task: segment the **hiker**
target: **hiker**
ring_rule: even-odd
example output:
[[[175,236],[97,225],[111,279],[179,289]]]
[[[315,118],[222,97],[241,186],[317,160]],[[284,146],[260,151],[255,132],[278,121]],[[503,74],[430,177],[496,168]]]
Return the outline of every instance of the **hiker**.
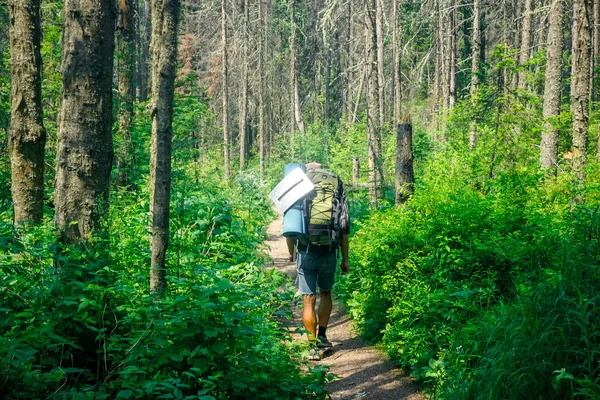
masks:
[[[332,309],[331,289],[334,285],[338,250],[341,254],[341,261],[340,266],[342,274],[349,273],[348,252],[349,248],[348,237],[350,226],[348,207],[341,179],[334,172],[323,169],[321,164],[313,162],[306,165],[306,174],[316,186],[313,194],[308,196],[305,206],[307,215],[307,238],[294,242],[291,238],[286,238],[290,261],[294,260],[294,249],[296,257],[298,290],[303,296],[303,325],[307,331],[310,344],[309,360],[320,360],[319,351],[314,347],[324,348],[333,346],[327,338],[326,331]],[[320,302],[317,313],[315,313],[317,286],[320,294]]]

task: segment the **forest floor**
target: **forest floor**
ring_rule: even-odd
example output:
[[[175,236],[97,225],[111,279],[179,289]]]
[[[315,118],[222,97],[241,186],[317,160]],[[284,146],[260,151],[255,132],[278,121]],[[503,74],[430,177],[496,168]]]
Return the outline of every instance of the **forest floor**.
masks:
[[[335,380],[327,384],[326,388],[332,399],[352,399],[397,400],[401,399],[414,400],[420,400],[425,399],[416,383],[409,376],[406,372],[396,367],[386,356],[382,351],[366,343],[358,337],[352,328],[352,322],[340,304],[336,301],[334,288],[334,306],[327,332],[328,339],[333,343],[334,347],[323,354],[322,360],[313,363],[328,366],[331,373],[336,376]],[[279,218],[271,223],[268,229],[268,237],[267,244],[272,261],[268,267],[273,267],[291,280],[295,280],[296,274],[295,262],[288,262],[288,253],[284,237],[282,235],[282,213]],[[301,316],[301,300],[290,305],[293,310],[293,320],[289,326],[294,332],[302,325]],[[293,334],[295,340],[306,340],[297,334]]]

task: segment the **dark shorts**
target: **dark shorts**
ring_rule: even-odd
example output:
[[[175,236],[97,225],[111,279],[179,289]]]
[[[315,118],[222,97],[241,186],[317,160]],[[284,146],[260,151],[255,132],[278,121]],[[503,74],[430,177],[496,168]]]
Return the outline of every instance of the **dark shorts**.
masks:
[[[300,294],[308,295],[317,293],[317,287],[322,291],[327,291],[331,290],[335,282],[335,275],[337,259],[335,250],[327,254],[319,254],[309,253],[302,251],[298,251],[297,264],[297,274],[298,290]]]

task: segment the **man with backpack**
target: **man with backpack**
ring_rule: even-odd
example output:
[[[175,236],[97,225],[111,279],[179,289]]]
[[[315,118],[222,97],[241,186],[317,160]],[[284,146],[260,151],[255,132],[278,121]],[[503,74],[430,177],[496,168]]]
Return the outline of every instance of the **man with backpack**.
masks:
[[[290,253],[290,260],[293,260],[293,252],[294,246],[296,251],[297,278],[299,293],[303,295],[303,325],[307,331],[311,346],[309,360],[320,360],[320,355],[316,347],[324,348],[333,346],[327,338],[326,331],[332,309],[331,289],[334,285],[338,250],[341,254],[341,274],[349,273],[348,254],[349,249],[348,236],[350,229],[350,222],[347,201],[345,195],[342,180],[333,172],[322,168],[321,164],[313,162],[306,165],[306,174],[311,180],[316,188],[304,201],[304,209],[307,228],[306,238],[300,239],[295,243],[288,238],[287,242]],[[315,314],[317,287],[319,288],[320,300],[318,309]]]

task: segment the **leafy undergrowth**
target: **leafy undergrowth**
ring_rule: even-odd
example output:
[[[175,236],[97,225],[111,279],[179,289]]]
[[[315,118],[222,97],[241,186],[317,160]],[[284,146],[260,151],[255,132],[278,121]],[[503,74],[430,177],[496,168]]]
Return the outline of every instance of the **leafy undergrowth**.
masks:
[[[351,274],[340,282],[342,297],[362,334],[368,339],[381,342],[392,357],[422,380],[432,398],[478,399],[565,398],[569,397],[596,398],[600,397],[600,328],[599,227],[597,182],[589,182],[584,202],[574,202],[571,181],[544,182],[534,169],[519,168],[501,173],[483,185],[473,180],[468,170],[457,156],[439,158],[427,168],[413,198],[405,206],[376,212],[360,223],[351,243]]]
[[[277,321],[286,309],[287,294],[276,291],[284,280],[281,274],[263,269],[258,245],[265,237],[264,226],[272,214],[255,179],[247,174],[228,186],[212,182],[194,190],[177,184],[173,195],[171,245],[168,258],[169,290],[159,299],[148,294],[147,192],[136,195],[125,191],[113,193],[109,239],[97,239],[85,248],[62,247],[55,240],[51,222],[15,233],[5,215],[0,229],[0,398],[103,398],[272,399],[325,398],[322,386],[326,379],[326,370],[316,367],[303,370],[297,356],[303,350],[293,343],[287,331]]]

